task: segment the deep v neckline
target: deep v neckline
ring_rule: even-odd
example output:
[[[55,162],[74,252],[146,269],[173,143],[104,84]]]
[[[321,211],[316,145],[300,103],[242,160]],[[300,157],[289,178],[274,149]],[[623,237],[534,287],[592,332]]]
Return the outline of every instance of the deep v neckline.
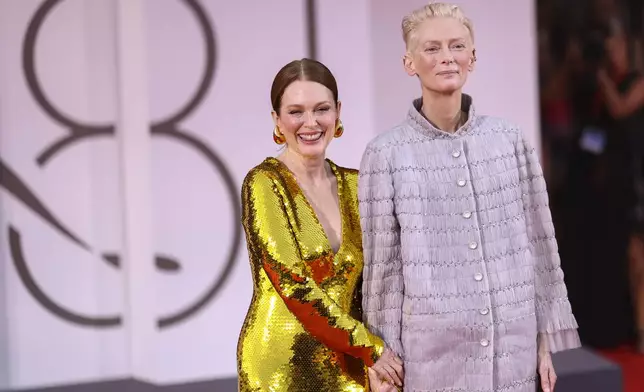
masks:
[[[274,162],[286,173],[295,184],[305,200],[307,208],[309,209],[314,219],[316,225],[321,232],[325,240],[325,249],[334,256],[338,254],[342,251],[345,242],[344,238],[345,234],[345,230],[344,207],[342,201],[342,189],[343,185],[341,176],[337,167],[329,158],[325,159],[334,175],[336,179],[337,187],[337,199],[340,218],[340,242],[337,251],[334,251],[329,238],[318,216],[309,199],[297,179],[295,175],[284,162],[274,157],[269,157],[266,159]]]

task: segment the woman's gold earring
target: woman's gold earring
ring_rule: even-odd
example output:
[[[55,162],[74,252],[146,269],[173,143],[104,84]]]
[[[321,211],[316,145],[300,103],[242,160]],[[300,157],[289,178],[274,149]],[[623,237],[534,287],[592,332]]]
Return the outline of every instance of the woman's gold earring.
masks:
[[[337,121],[336,128],[335,132],[334,137],[337,138],[341,137],[344,131],[344,129],[342,121],[338,119]]]
[[[273,131],[273,139],[276,144],[281,145],[285,143],[286,141],[284,136],[280,131],[278,126],[275,126],[275,127]]]

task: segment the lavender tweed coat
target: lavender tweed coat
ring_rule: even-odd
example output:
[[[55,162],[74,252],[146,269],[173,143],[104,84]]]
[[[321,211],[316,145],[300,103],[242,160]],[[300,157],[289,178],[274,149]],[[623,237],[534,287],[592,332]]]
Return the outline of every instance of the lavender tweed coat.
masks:
[[[368,145],[362,160],[359,183],[359,198],[365,261],[363,291],[364,321],[371,330],[382,337],[388,346],[405,360],[405,391],[428,392],[535,392],[536,386],[538,333],[548,342],[552,352],[578,347],[577,323],[572,313],[561,268],[545,183],[536,152],[526,142],[518,129],[502,119],[476,115],[470,96],[463,95],[463,109],[469,113],[469,121],[453,134],[437,130],[420,114],[421,100],[415,100],[404,123],[377,137]]]

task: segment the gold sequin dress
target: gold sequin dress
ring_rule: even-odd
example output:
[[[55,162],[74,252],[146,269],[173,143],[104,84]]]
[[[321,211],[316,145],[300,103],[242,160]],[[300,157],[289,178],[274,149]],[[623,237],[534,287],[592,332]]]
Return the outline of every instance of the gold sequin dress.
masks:
[[[337,179],[340,210],[342,219],[342,241],[338,252],[334,253],[322,226],[290,170],[277,158],[268,158],[247,174],[242,186],[243,224],[245,229],[254,285],[253,298],[239,338],[237,358],[240,391],[313,392],[368,391],[367,369],[383,352],[383,341],[371,334],[361,321],[361,279],[363,264],[361,232],[357,198],[357,171],[340,167],[327,160]]]

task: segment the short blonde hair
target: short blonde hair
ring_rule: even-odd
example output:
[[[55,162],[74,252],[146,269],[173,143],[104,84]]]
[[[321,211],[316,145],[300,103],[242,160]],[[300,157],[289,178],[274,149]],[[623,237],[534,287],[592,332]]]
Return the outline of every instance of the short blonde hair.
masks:
[[[470,19],[466,17],[460,7],[454,4],[439,2],[433,2],[413,11],[404,17],[402,21],[402,30],[403,38],[407,47],[408,47],[413,34],[422,23],[428,19],[435,17],[448,17],[453,18],[462,23],[467,28],[473,43],[474,37],[473,25]]]

